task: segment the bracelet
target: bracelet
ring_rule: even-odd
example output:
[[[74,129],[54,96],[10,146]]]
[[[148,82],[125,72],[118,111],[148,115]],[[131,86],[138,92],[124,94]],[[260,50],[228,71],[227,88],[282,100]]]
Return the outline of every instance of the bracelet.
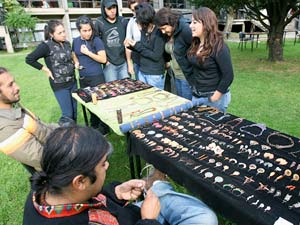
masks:
[[[282,134],[277,132],[273,132],[275,133],[271,133],[267,138],[267,141],[268,145],[269,145],[278,149],[281,149],[290,148],[294,146],[294,142],[292,138],[287,136],[287,135]],[[287,139],[287,140],[291,143],[286,145],[274,144],[270,142],[270,137],[274,136],[273,137],[275,136]]]

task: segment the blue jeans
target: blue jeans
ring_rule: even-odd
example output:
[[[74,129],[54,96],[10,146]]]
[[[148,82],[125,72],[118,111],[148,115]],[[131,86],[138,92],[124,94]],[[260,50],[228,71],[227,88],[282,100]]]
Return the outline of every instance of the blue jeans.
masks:
[[[190,100],[192,100],[192,91],[190,87],[190,86],[187,81],[183,79],[179,79],[175,78],[176,87],[177,93],[177,95],[187,99]]]
[[[56,99],[60,106],[62,112],[62,116],[64,116],[73,119],[75,122],[77,119],[77,102],[71,95],[73,90],[77,89],[77,85],[75,81],[74,84],[67,88],[58,90],[54,92]]]
[[[162,90],[164,90],[165,76],[163,74],[159,75],[152,75],[146,74],[140,71],[138,76],[140,81],[141,81],[148,84],[158,88]]]
[[[189,195],[184,194],[176,192],[170,184],[169,182],[161,181],[155,181],[151,189],[159,198],[161,206],[161,210],[159,216],[157,220],[162,224],[181,225],[218,225],[218,221],[216,216],[214,212],[206,205],[198,199]],[[142,202],[140,202],[136,205],[140,206]]]
[[[110,62],[107,66],[106,64],[103,71],[104,72],[105,82],[110,82],[116,80],[118,80],[129,77],[127,68],[127,64],[126,62],[120,65],[114,65],[111,63]]]
[[[229,90],[228,92],[223,95],[222,96],[218,101],[214,102],[210,102],[208,99],[208,97],[204,97],[198,98],[194,96],[193,97],[192,99],[193,105],[205,105],[214,107],[225,113],[231,100],[231,94]]]

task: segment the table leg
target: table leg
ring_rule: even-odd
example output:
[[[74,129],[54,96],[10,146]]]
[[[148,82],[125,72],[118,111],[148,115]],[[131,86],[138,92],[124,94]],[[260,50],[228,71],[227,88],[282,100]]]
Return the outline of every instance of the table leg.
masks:
[[[129,162],[131,177],[133,179],[135,179],[135,169],[133,156],[129,156]]]
[[[87,126],[89,126],[87,115],[86,109],[84,105],[82,105],[81,104],[83,113],[85,124]]]
[[[252,35],[250,35],[251,45],[251,52],[253,52],[253,48],[254,36]]]
[[[136,155],[135,157],[136,161],[136,165],[137,173],[138,178],[141,178],[141,161],[140,156]]]

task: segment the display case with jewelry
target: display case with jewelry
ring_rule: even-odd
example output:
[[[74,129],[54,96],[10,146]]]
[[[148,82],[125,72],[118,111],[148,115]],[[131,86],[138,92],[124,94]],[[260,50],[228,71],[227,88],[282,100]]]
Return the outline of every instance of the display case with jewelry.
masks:
[[[228,204],[234,204],[239,205],[250,213],[262,213],[268,218],[277,218],[283,215],[288,215],[291,219],[300,214],[300,183],[299,179],[300,171],[299,152],[300,144],[298,139],[271,129],[260,123],[254,123],[245,119],[229,114],[225,114],[209,107],[195,107],[141,128],[140,131],[145,135],[140,140],[146,145],[138,149],[145,149],[136,152],[159,169],[168,174],[174,179],[194,186],[186,187],[192,189],[196,186],[201,190],[211,191],[215,197],[219,197]],[[141,135],[131,132],[135,138],[140,139]]]
[[[141,81],[128,78],[124,78],[124,79],[112,81],[107,83],[96,85],[98,86],[92,87],[81,88],[77,90],[76,91],[76,92],[83,101],[87,102],[91,101],[91,98],[92,94],[96,94],[96,96],[97,100],[106,99],[117,96],[132,93],[138,91],[147,89],[152,87],[152,86]]]

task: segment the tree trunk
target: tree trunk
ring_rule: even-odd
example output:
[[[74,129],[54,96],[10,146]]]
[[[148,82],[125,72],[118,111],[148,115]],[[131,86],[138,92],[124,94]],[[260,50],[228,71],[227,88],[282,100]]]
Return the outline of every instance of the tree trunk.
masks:
[[[283,39],[284,27],[282,26],[276,26],[272,25],[274,26],[270,26],[270,30],[268,36],[268,41],[269,55],[268,60],[271,61],[283,61]]]
[[[224,28],[224,32],[231,32],[234,18],[235,13],[233,8],[231,6],[228,10],[226,19],[226,23]]]

